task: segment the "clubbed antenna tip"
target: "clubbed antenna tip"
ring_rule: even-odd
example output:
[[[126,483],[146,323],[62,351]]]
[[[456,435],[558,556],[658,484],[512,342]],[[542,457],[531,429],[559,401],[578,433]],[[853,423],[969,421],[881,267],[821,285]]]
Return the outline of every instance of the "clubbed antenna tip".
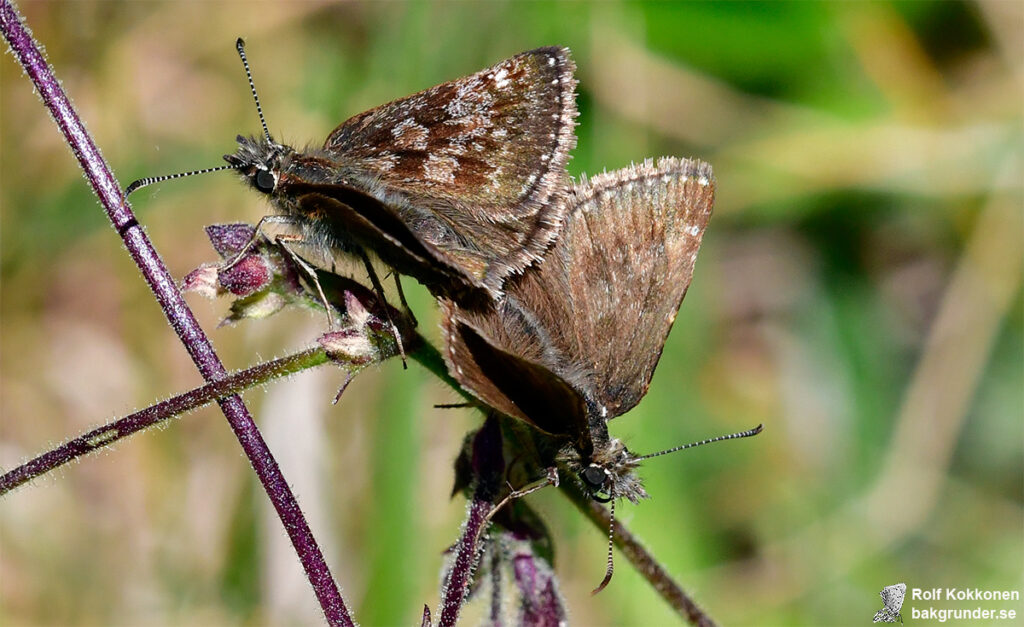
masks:
[[[264,133],[266,139],[269,144],[274,145],[266,123],[260,102],[245,52],[244,40],[240,37],[236,41],[236,48],[241,59],[257,110]]]
[[[744,431],[715,437],[675,447],[651,454],[636,457],[633,461],[639,461],[695,447],[720,441],[750,437],[757,435],[763,430],[763,424],[760,424],[754,428]]]

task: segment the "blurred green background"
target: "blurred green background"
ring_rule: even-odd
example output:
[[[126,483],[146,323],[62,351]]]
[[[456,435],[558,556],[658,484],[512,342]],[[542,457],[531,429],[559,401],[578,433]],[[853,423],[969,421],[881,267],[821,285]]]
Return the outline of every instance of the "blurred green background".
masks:
[[[1022,101],[1024,5],[1018,2],[784,3],[210,3],[22,2],[21,9],[120,181],[218,164],[237,134],[260,129],[233,45],[243,35],[271,129],[285,143],[318,145],[338,122],[371,106],[477,70],[523,50],[553,44],[570,46],[579,69],[579,146],[569,167],[574,174],[617,168],[652,155],[696,156],[712,163],[718,180],[718,200],[693,281],[645,401],[611,426],[638,453],[766,423],[762,436],[652,460],[641,470],[653,499],[618,512],[712,617],[727,625],[866,625],[881,606],[878,590],[892,583],[1021,590],[1024,559],[1024,343],[1022,319]],[[84,460],[0,499],[0,622],[7,624],[315,624],[321,614],[285,536],[219,411],[207,409]],[[71,436],[201,382],[107,222],[70,153],[11,55],[3,55],[0,112],[0,467],[5,470]],[[394,360],[355,379],[337,407],[329,404],[344,374],[328,367],[248,392],[246,398],[292,484],[349,602],[363,625],[416,625],[424,602],[436,608],[442,552],[457,536],[465,501],[449,500],[454,456],[479,414],[431,408],[456,397],[414,364],[407,372]],[[549,523],[557,546],[556,566],[575,625],[657,625],[677,622],[667,606],[620,557],[611,587],[591,599],[603,572],[604,539],[553,489],[528,497]],[[132,198],[141,220],[176,277],[214,257],[201,228],[209,223],[257,219],[267,210],[262,200],[226,173],[159,185]],[[217,330],[228,303],[189,298],[229,368],[239,368],[310,345],[324,319],[301,311]],[[436,339],[436,309],[418,286],[411,297],[425,333]]]

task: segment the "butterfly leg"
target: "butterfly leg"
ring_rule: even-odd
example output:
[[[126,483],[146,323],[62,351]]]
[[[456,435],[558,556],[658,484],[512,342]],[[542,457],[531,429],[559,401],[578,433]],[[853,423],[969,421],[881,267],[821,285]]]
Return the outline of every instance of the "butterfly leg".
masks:
[[[559,475],[556,467],[548,467],[546,477],[518,490],[513,489],[509,484],[510,494],[506,498],[510,500],[522,498],[530,494],[546,487],[550,485],[558,487],[559,483]]]
[[[329,329],[334,329],[334,324],[331,305],[327,299],[317,276],[316,269],[295,252],[290,246],[292,244],[300,244],[306,241],[297,235],[279,235],[275,237],[275,242],[289,257],[298,266],[310,277],[325,308],[328,319],[328,325]]]
[[[346,378],[340,387],[337,393],[332,402],[335,406],[340,400],[342,395],[355,376],[350,372],[346,374]]]
[[[243,259],[246,254],[253,248],[258,241],[264,224],[284,224],[293,225],[299,223],[299,220],[291,216],[279,215],[266,215],[259,220],[254,228],[253,235],[237,254],[224,266],[223,270],[228,270],[232,268]]]
[[[557,468],[553,467],[548,467],[545,478],[528,485],[521,489],[515,491],[509,483],[508,485],[510,492],[494,506],[485,518],[484,523],[480,528],[479,533],[481,533],[487,528],[488,524],[499,511],[507,504],[513,500],[522,498],[532,493],[551,485],[557,487],[559,484],[559,477]]]
[[[468,408],[477,407],[479,403],[471,402],[460,402],[462,403],[457,403],[435,404],[433,407],[437,409],[451,409]]]
[[[392,318],[383,288],[369,258],[364,249],[358,248],[358,254],[362,259],[373,288],[382,303],[386,318],[392,329],[402,361],[403,369],[407,369],[406,355],[401,337],[401,333]]]
[[[409,318],[413,327],[418,326],[418,322],[415,317],[406,300],[402,286],[399,272],[394,272],[394,276],[397,292],[404,311]]]

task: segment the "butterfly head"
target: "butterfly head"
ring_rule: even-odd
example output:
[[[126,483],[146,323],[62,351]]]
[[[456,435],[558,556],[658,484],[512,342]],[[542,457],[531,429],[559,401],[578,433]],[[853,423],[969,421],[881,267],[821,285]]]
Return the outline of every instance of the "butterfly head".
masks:
[[[272,194],[278,185],[283,161],[292,151],[290,148],[264,138],[249,137],[237,136],[238,148],[234,154],[224,155],[224,160],[240,173],[254,189],[266,194]]]
[[[754,428],[746,431],[715,437],[675,447],[646,455],[634,455],[617,439],[607,437],[604,431],[605,438],[594,438],[594,443],[590,454],[581,453],[578,446],[566,445],[560,452],[558,458],[568,466],[577,475],[588,494],[594,499],[600,502],[606,502],[624,498],[635,504],[648,496],[640,479],[635,472],[641,461],[679,451],[720,441],[754,436],[762,431],[762,424]]]
[[[602,445],[596,445],[590,454],[583,454],[575,447],[566,445],[559,457],[574,471],[589,496],[599,502],[607,502],[624,497],[634,504],[648,497],[640,479],[635,471],[639,464],[639,460],[627,450],[619,439],[610,439]]]

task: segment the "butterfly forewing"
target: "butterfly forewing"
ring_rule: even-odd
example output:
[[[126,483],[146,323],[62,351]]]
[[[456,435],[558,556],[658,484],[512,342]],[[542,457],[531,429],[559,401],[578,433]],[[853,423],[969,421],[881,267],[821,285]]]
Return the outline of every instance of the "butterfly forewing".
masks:
[[[565,214],[565,167],[575,142],[574,129],[576,114],[574,68],[567,49],[551,47],[523,53],[473,75],[391,102],[349,119],[332,132],[324,146],[325,153],[371,179],[397,214],[443,262],[460,269],[472,280],[496,294],[509,273],[520,271],[541,257],[558,232]]]

